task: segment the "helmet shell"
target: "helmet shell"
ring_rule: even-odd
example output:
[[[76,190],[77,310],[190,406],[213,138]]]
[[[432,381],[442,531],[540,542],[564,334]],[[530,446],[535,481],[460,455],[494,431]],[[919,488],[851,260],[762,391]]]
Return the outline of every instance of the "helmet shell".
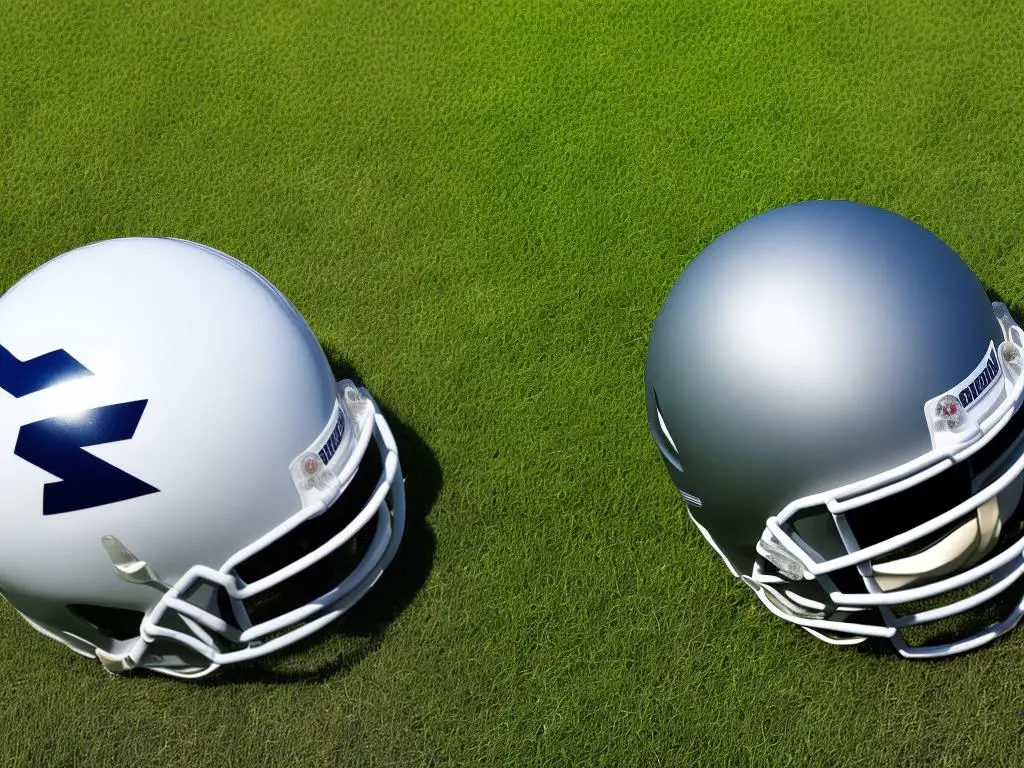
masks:
[[[972,373],[992,342],[998,345],[1003,337],[985,290],[950,246],[916,223],[883,209],[847,201],[807,201],[769,211],[744,222],[718,237],[685,269],[664,303],[652,332],[646,364],[647,420],[674,482],[689,500],[689,510],[735,571],[750,574],[756,545],[768,519],[794,500],[868,478],[921,456],[933,448],[922,405]],[[809,541],[824,552],[838,551],[831,541]]]

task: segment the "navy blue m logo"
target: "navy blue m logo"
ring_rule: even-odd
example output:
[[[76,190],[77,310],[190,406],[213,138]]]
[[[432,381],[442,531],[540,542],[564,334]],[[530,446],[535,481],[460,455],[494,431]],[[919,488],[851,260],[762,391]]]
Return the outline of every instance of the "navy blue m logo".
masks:
[[[83,448],[132,438],[148,401],[140,400],[94,408],[71,417],[54,417],[21,426],[14,450],[15,455],[63,479],[45,485],[43,491],[43,515],[59,514],[129,499],[156,492],[158,489],[88,453]],[[46,389],[66,380],[94,375],[62,348],[26,361],[20,360],[0,345],[0,388],[18,398]]]

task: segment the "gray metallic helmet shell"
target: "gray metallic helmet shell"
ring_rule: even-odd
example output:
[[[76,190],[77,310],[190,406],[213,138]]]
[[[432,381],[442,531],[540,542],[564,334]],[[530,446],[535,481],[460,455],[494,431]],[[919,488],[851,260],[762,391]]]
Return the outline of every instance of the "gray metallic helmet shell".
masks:
[[[758,559],[756,547],[768,520],[796,500],[862,481],[918,459],[935,448],[923,405],[970,377],[990,348],[1003,344],[1006,335],[981,284],[956,253],[926,229],[890,211],[846,201],[809,201],[778,208],[750,219],[721,235],[689,264],[665,301],[652,331],[646,366],[647,421],[675,485],[682,492],[691,516],[737,575],[751,575]],[[848,552],[830,521],[819,520],[800,531],[806,542],[827,558]]]

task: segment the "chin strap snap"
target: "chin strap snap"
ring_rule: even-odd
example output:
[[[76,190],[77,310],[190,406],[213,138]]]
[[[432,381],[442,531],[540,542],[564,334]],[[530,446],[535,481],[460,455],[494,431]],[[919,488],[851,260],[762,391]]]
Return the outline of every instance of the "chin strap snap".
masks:
[[[98,648],[94,650],[96,658],[101,662],[104,669],[111,674],[122,674],[130,671],[135,668],[136,664],[134,659],[129,654],[119,655],[112,655]]]
[[[144,561],[140,560],[116,537],[108,534],[101,537],[101,541],[113,565],[115,572],[123,579],[134,584],[156,584],[164,588],[168,588],[159,578],[153,569]]]
[[[792,581],[799,581],[810,577],[800,560],[781,544],[771,531],[766,528],[756,546],[755,551],[775,566],[783,577]]]

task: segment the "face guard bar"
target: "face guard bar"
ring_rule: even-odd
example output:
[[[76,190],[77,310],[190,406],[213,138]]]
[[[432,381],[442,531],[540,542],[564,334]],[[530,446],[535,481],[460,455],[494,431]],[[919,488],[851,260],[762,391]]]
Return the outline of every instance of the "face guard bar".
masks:
[[[338,383],[338,400],[330,424],[312,448],[298,457],[290,466],[304,508],[228,559],[219,569],[195,564],[172,585],[165,584],[147,563],[137,558],[115,536],[103,536],[103,543],[118,575],[127,581],[163,590],[163,596],[142,621],[139,637],[122,653],[112,654],[97,648],[93,651],[109,672],[124,672],[137,667],[150,667],[174,677],[195,678],[209,674],[221,665],[251,660],[268,654],[311,635],[345,613],[369,591],[391,561],[404,533],[405,511],[404,487],[395,439],[387,423],[367,390],[345,380]],[[377,446],[383,470],[369,501],[339,533],[285,567],[249,584],[234,571],[237,565],[261,551],[303,523],[323,513],[340,497],[355,475],[372,437]],[[243,602],[276,586],[334,552],[351,540],[375,518],[377,522],[373,538],[357,567],[341,583],[305,605],[253,626]],[[150,650],[151,643],[162,638],[182,644],[210,662],[204,667],[165,666]],[[203,583],[226,591],[237,627],[184,596]],[[172,616],[189,629],[189,634],[161,623]],[[221,651],[216,635],[243,649]],[[395,509],[389,508],[385,500],[390,492]],[[263,639],[277,632],[284,632],[270,640]]]
[[[1024,476],[1024,433],[1017,436],[988,473],[983,469],[979,477],[991,482],[945,513],[883,541],[861,548],[846,518],[847,513],[917,485],[962,462],[989,444],[1006,426],[1024,402],[1024,333],[1001,302],[992,305],[1005,339],[996,349],[993,343],[978,368],[964,383],[924,404],[932,439],[933,451],[887,472],[847,486],[795,500],[768,521],[756,551],[779,570],[780,576],[764,572],[759,562],[751,575],[742,577],[771,611],[828,642],[848,645],[870,637],[889,638],[900,654],[907,657],[940,657],[973,649],[1012,629],[1024,615],[1024,600],[1017,604],[1006,619],[960,641],[911,648],[900,633],[903,628],[933,622],[968,611],[1000,594],[1024,575],[1024,537],[993,557],[976,564],[995,543],[1000,523],[997,497]],[[803,540],[790,524],[800,511],[824,505],[828,510],[848,553],[827,560]],[[783,589],[785,584],[801,580],[818,580],[839,613],[877,608],[885,625],[824,619],[826,606]],[[892,606],[938,597],[992,576],[991,583],[975,594],[935,609],[897,616]],[[922,553],[884,564],[871,562],[924,539],[963,518],[963,523],[945,539]],[[829,574],[855,566],[865,585],[866,593],[847,593],[837,590]],[[934,579],[959,567],[963,569],[946,578]],[[898,588],[916,581],[926,581],[922,586]],[[1006,467],[993,481],[990,475],[1000,467]],[[924,568],[914,579],[914,567]]]

